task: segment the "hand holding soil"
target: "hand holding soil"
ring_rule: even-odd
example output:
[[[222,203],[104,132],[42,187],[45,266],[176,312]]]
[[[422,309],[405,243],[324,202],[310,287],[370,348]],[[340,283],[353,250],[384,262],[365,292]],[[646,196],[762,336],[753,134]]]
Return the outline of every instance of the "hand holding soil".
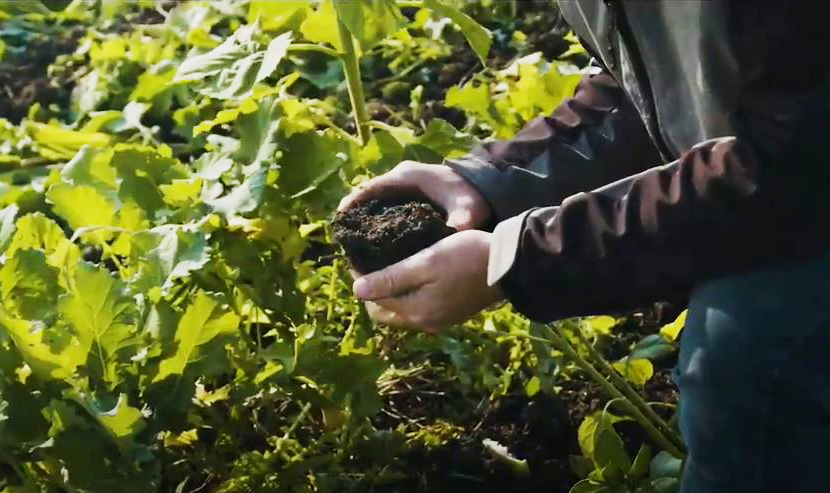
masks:
[[[389,172],[375,178],[357,187],[348,195],[341,200],[337,211],[342,212],[358,204],[374,199],[405,195],[410,196],[422,196],[435,204],[445,211],[447,225],[459,231],[476,228],[485,223],[493,215],[490,206],[478,190],[447,166],[420,163],[411,161],[404,161]]]

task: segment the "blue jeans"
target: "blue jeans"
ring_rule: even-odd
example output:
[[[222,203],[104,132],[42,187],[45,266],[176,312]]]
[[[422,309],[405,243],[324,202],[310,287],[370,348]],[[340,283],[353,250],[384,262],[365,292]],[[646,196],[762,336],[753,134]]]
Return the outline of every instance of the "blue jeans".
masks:
[[[682,337],[678,365],[673,376],[681,395],[679,426],[689,450],[680,493],[789,493],[830,491],[830,319],[830,257],[816,261],[713,281],[700,287],[692,296]]]

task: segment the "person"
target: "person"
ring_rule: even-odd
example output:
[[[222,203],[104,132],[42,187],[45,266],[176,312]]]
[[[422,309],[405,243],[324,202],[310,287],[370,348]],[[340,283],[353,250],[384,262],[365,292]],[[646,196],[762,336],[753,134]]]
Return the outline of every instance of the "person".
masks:
[[[592,55],[597,68],[551,116],[530,121],[512,140],[484,143],[465,156],[437,165],[407,162],[351,191],[339,208],[403,189],[418,189],[448,211],[448,223],[460,232],[386,269],[356,278],[353,289],[377,321],[437,331],[464,320],[503,298],[531,319],[546,322],[573,316],[627,311],[661,300],[689,300],[688,313],[674,379],[680,391],[679,426],[688,448],[681,486],[682,493],[793,492],[824,490],[830,428],[830,287],[830,65],[822,59],[820,48],[830,46],[830,33],[822,16],[802,2],[735,2],[719,0],[559,0],[561,12]]]

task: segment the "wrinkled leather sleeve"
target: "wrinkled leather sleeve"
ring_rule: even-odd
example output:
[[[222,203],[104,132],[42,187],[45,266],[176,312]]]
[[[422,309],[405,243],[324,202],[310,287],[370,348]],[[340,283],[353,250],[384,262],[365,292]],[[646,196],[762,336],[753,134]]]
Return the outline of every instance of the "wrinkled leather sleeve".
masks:
[[[637,308],[658,300],[683,298],[699,283],[713,278],[817,256],[830,251],[830,134],[830,86],[827,68],[814,68],[808,77],[778,71],[769,79],[744,89],[734,120],[735,135],[702,142],[671,163],[653,168],[603,188],[569,197],[559,206],[535,209],[501,223],[495,229],[487,281],[499,285],[517,309],[535,320],[548,321],[572,316],[616,312]]]
[[[662,162],[637,112],[621,88],[609,74],[603,73],[587,75],[579,83],[573,97],[562,104],[551,116],[530,121],[512,140],[490,142],[475,148],[466,156],[444,162],[475,186],[490,203],[498,221],[509,218],[532,207],[557,205],[565,198],[575,193],[590,190]]]

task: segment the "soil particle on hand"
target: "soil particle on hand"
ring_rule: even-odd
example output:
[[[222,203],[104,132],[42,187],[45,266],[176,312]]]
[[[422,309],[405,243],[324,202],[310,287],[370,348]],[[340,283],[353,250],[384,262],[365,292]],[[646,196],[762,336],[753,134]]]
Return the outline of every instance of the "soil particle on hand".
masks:
[[[336,214],[332,223],[335,240],[342,246],[354,269],[363,274],[373,272],[400,261],[432,245],[457,231],[446,225],[446,214],[437,206],[426,199],[409,197],[393,197],[370,200]]]

